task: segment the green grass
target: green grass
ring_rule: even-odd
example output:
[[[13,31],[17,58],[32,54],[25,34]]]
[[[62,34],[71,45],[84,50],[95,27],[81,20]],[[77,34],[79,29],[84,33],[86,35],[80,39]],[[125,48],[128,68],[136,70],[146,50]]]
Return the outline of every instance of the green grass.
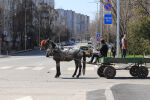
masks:
[[[144,56],[142,55],[134,55],[136,56],[132,55],[127,55],[126,58],[134,58],[134,57],[138,58],[142,58]]]

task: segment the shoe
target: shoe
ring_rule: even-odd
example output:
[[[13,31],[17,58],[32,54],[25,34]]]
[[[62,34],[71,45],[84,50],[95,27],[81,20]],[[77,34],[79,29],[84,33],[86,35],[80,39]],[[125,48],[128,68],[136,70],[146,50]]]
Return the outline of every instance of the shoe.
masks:
[[[90,61],[86,63],[91,64],[93,63]]]
[[[97,64],[97,62],[94,62],[94,64]]]

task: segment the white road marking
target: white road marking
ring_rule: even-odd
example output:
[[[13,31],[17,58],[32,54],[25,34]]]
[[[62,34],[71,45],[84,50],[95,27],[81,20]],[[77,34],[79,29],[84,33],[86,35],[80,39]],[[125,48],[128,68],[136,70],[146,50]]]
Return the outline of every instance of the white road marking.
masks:
[[[57,69],[54,67],[49,70],[53,70],[53,71]]]
[[[33,100],[31,96],[26,96],[26,97],[15,99],[16,100]]]
[[[100,66],[96,65],[95,64],[95,68],[98,68]]]
[[[87,71],[94,70],[94,67],[86,67],[86,69]],[[66,70],[70,70],[69,71],[75,70],[75,67],[71,67]]]
[[[13,67],[11,66],[3,66],[5,67],[0,67],[0,69],[9,69]]]
[[[31,70],[37,70],[38,71],[44,69],[44,67],[36,67]]]
[[[115,100],[114,97],[113,92],[112,94],[111,87],[118,84],[113,84],[109,86],[105,89],[105,92],[106,100]]]
[[[70,70],[69,71],[75,70],[75,67],[71,67],[66,70]]]
[[[28,67],[20,67],[16,68],[16,70],[22,70],[30,68]]]
[[[44,64],[41,63],[38,65],[42,66]]]
[[[94,67],[88,67],[85,69],[89,71],[92,70],[93,72],[94,68]]]
[[[80,90],[76,93],[78,94],[76,94],[73,96],[72,96],[71,100],[81,100],[86,100],[86,92],[88,91],[84,90],[80,91],[82,90]],[[68,100],[70,100],[70,99],[71,98],[67,99]]]

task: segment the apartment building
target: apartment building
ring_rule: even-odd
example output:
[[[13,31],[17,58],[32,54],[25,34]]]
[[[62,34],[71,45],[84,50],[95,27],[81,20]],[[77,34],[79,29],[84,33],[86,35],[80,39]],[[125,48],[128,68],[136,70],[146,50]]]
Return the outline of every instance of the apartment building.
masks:
[[[89,21],[89,16],[84,15],[79,13],[75,13],[75,12],[71,10],[57,9],[57,11],[59,15],[57,22],[57,24],[62,24],[62,23],[66,25],[67,29],[68,27],[72,33],[76,35],[84,33],[88,31]]]

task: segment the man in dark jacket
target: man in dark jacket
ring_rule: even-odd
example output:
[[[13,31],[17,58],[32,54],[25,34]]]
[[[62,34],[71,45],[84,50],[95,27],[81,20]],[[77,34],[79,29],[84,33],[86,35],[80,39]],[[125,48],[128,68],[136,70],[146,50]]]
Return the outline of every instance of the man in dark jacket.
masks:
[[[99,54],[95,53],[93,55],[89,63],[92,63],[95,57],[96,57],[96,59],[94,63],[97,63],[98,59],[99,58],[103,57],[107,57],[108,49],[108,47],[104,40],[102,40],[101,43],[102,45],[100,49],[100,53]]]

